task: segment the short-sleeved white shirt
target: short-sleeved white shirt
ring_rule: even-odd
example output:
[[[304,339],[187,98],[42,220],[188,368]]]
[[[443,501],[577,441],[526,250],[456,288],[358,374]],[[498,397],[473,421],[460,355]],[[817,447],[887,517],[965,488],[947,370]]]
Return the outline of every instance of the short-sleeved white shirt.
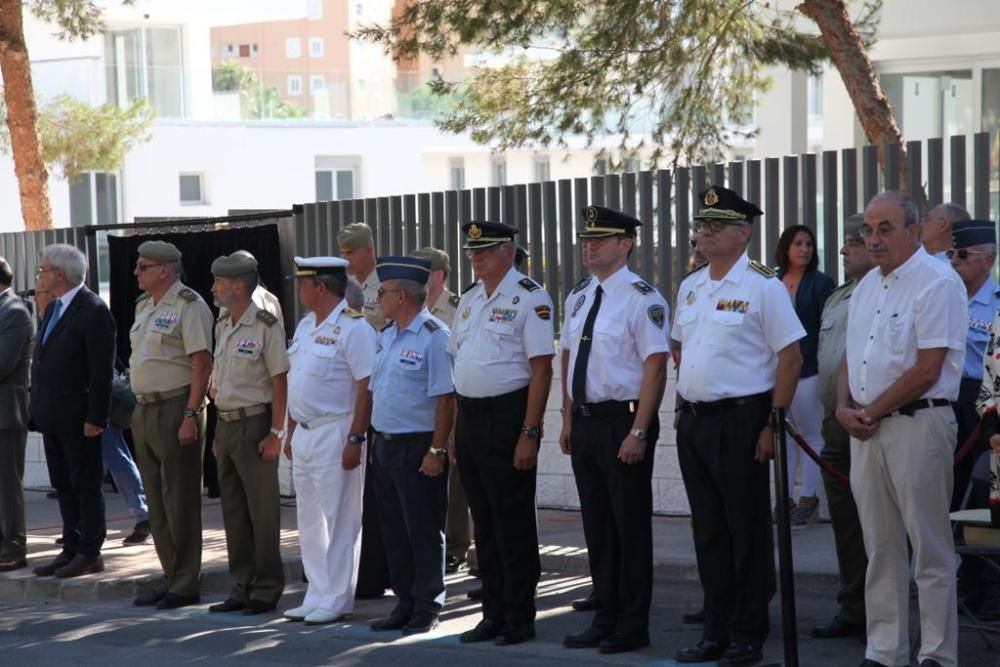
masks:
[[[935,384],[924,394],[924,398],[957,399],[963,368],[968,321],[967,296],[960,281],[955,280],[953,269],[919,247],[914,255],[887,276],[878,269],[871,271],[860,281],[851,298],[849,311],[846,348],[849,383],[852,397],[862,405],[868,405],[883,393],[916,363],[918,349],[948,348],[940,376]]]
[[[638,399],[645,361],[651,354],[669,351],[670,308],[660,293],[624,265],[602,283],[592,276],[579,283],[566,298],[560,348],[570,353],[566,387],[572,387],[580,341],[588,314],[594,303],[597,286],[603,290],[601,304],[594,321],[591,349],[587,363],[586,400],[590,403],[612,400],[623,401]]]
[[[298,422],[307,422],[326,416],[351,414],[354,410],[357,392],[356,382],[370,376],[373,364],[376,345],[376,333],[361,314],[346,307],[346,300],[342,300],[322,322],[317,323],[315,313],[309,312],[299,323],[288,351],[291,366],[288,385],[288,410],[292,418]]]
[[[744,253],[721,281],[711,281],[708,264],[683,279],[679,290],[676,315],[671,333],[673,338],[682,344],[681,363],[678,373],[677,391],[685,400],[698,402],[753,395],[772,390],[775,384],[778,352],[806,335],[784,286],[771,269],[750,260]]]
[[[448,349],[455,359],[454,372],[456,393],[464,397],[481,398],[505,394],[527,387],[531,377],[530,358],[554,355],[553,303],[545,290],[529,278],[512,268],[488,298],[482,281],[473,285],[460,299]]]

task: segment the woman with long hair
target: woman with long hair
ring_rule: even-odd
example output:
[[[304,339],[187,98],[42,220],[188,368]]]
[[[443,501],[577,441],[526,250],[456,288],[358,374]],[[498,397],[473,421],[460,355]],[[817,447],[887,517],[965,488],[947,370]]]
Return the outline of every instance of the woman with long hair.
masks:
[[[823,449],[822,422],[824,411],[821,401],[817,357],[819,333],[824,304],[834,288],[834,280],[818,270],[817,244],[814,232],[804,225],[793,225],[784,230],[779,239],[775,253],[778,275],[784,284],[807,335],[799,341],[803,362],[798,386],[787,416],[798,432],[817,453]],[[790,488],[794,488],[797,470],[801,467],[800,497],[791,514],[792,527],[804,527],[817,522],[819,514],[819,501],[817,494],[820,477],[820,467],[801,451],[796,443],[789,437],[786,444]]]

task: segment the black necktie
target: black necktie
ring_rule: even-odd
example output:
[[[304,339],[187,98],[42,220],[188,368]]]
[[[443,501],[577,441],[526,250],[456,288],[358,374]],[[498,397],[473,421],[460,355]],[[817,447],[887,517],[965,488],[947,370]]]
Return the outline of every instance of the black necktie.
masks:
[[[586,379],[587,369],[592,342],[594,324],[601,304],[603,289],[598,285],[595,294],[594,301],[587,315],[579,345],[574,367],[572,387],[572,399],[575,404],[582,404],[586,402]]]

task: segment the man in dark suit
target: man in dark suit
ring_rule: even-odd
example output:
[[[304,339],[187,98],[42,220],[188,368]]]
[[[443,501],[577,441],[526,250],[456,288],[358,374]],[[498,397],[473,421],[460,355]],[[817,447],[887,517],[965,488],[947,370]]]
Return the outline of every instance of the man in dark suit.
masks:
[[[34,333],[34,321],[26,303],[10,289],[13,281],[11,267],[5,259],[0,258],[0,572],[10,571],[26,567],[26,538],[23,481],[28,416],[27,411],[27,386],[31,339]]]
[[[63,524],[63,550],[52,562],[34,569],[35,575],[65,578],[103,571],[104,565],[100,552],[106,535],[105,508],[102,490],[103,472],[101,435],[108,422],[115,343],[115,324],[106,303],[83,284],[86,271],[86,258],[74,247],[63,243],[46,247],[38,274],[41,287],[51,290],[54,299],[47,309],[40,325],[32,358],[30,399],[31,419],[36,430],[43,434],[45,455],[52,484],[57,493]]]

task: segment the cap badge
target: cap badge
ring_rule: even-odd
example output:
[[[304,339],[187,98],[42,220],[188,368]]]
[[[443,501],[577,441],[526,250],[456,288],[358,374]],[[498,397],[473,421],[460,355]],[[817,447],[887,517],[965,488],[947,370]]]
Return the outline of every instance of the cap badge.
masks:
[[[469,239],[479,239],[482,235],[482,229],[478,225],[474,224],[469,227],[468,233]]]
[[[597,208],[593,206],[589,206],[586,210],[586,219],[589,227],[593,227],[596,223],[599,216]]]
[[[714,189],[709,189],[705,196],[704,202],[706,206],[713,206],[719,202],[719,197]]]

